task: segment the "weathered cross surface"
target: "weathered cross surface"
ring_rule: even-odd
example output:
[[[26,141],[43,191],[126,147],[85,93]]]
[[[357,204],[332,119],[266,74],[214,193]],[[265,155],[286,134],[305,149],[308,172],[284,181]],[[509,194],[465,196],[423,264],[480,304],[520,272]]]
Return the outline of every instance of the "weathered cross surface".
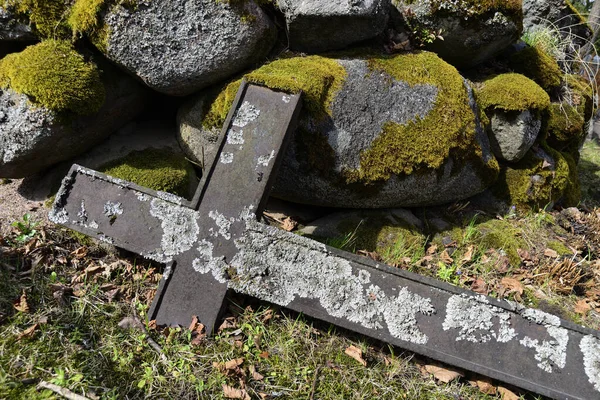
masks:
[[[209,331],[215,327],[228,289],[259,298],[467,370],[473,371],[557,399],[600,399],[600,332],[581,327],[541,311],[525,308],[515,303],[494,299],[328,247],[315,241],[261,224],[256,220],[267,198],[271,182],[300,108],[300,95],[287,94],[243,83],[223,128],[220,152],[201,181],[195,197],[189,201],[173,195],[154,191],[75,165],[64,180],[51,213],[51,220],[165,264],[166,268],[149,316],[160,324],[188,325],[195,314]]]

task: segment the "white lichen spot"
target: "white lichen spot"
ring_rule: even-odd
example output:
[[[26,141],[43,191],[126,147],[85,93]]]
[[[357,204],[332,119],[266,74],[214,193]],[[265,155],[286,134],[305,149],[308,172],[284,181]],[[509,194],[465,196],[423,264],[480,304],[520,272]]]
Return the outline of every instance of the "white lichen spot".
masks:
[[[274,150],[268,155],[259,156],[258,159],[256,168],[258,169],[260,166],[264,167],[268,167],[269,164],[271,160],[273,160],[275,156],[275,152]]]
[[[283,95],[282,97],[282,101],[287,104],[291,101],[291,97],[286,95]]]
[[[114,240],[110,237],[103,234],[99,234],[98,236],[98,240],[105,243],[112,245],[114,244]]]
[[[179,205],[180,205],[184,202],[183,198],[174,194],[162,191],[158,191],[157,190],[156,195],[159,199]]]
[[[389,301],[384,310],[384,317],[391,335],[405,341],[423,345],[428,342],[428,338],[424,333],[420,331],[416,318],[416,314],[420,313],[428,316],[434,314],[436,310],[431,304],[431,300],[412,293],[407,288],[402,287],[397,296]]]
[[[239,221],[243,221],[256,220],[256,215],[254,211],[256,210],[256,207],[251,204],[251,205],[244,207],[240,213],[238,220]]]
[[[237,127],[243,128],[251,122],[257,119],[260,114],[260,110],[259,110],[254,106],[247,101],[244,101],[237,111],[234,118],[232,124]]]
[[[389,333],[397,338],[415,343],[423,343],[427,338],[419,331],[415,315],[419,311],[429,315],[435,311],[428,300],[412,294],[405,289],[399,297],[389,298],[379,286],[370,283],[371,277],[369,271],[361,270],[355,271],[348,260],[328,252],[325,246],[310,239],[299,237],[248,219],[244,236],[236,240],[236,245],[239,251],[229,265],[236,273],[236,278],[228,281],[229,287],[237,291],[284,306],[288,305],[297,298],[316,300],[324,310],[332,317],[344,319],[370,329],[383,329],[387,326]]]
[[[85,206],[85,202],[82,198],[80,206],[80,210],[77,215],[80,222],[87,222],[88,216]]]
[[[123,214],[123,210],[122,205],[120,202],[116,203],[110,202],[112,201],[108,201],[104,204],[103,211],[104,215],[109,218],[112,218]]]
[[[600,339],[591,335],[583,337],[580,342],[580,349],[583,355],[584,369],[589,381],[594,387],[595,390],[600,392]]]
[[[134,191],[134,193],[138,200],[142,202],[146,202],[150,200],[150,196],[142,192],[136,191]]]
[[[547,332],[552,339],[540,341],[526,336],[519,343],[527,348],[531,348],[536,351],[535,358],[538,362],[538,367],[547,372],[552,373],[556,367],[563,369],[566,364],[567,348],[569,337],[567,329],[560,327],[560,319],[556,316],[539,310],[529,309],[525,309],[520,314],[526,319],[537,324],[542,325],[546,328]]]
[[[219,282],[226,283],[227,279],[227,268],[228,266],[225,261],[224,257],[213,257],[213,253],[214,245],[210,242],[206,240],[202,240],[199,244],[197,250],[200,256],[194,260],[192,265],[195,271],[199,272],[201,274],[205,274],[212,272],[214,278]]]
[[[58,224],[63,224],[63,225],[68,223],[69,219],[67,211],[63,208],[59,208],[53,207],[50,211],[48,217],[51,222]]]
[[[220,155],[220,162],[223,164],[230,164],[232,163],[234,158],[234,154],[230,152],[222,152]]]
[[[243,145],[245,142],[243,135],[243,131],[241,130],[242,129],[238,130],[231,129],[228,133],[227,138],[227,143],[233,145]]]
[[[475,343],[486,343],[494,338],[499,342],[507,342],[516,337],[516,332],[510,325],[510,314],[500,308],[490,305],[487,299],[482,296],[477,297],[463,294],[459,295],[454,295],[449,298],[446,308],[446,317],[442,326],[445,331],[452,329],[459,329],[456,341],[464,340]],[[496,325],[498,329],[494,329]]]
[[[211,227],[210,231],[215,238],[220,234],[224,239],[229,240],[231,239],[231,235],[230,230],[231,224],[236,220],[232,217],[228,218],[222,214],[215,210],[209,212],[209,217],[215,221],[215,223],[219,229],[217,233]]]
[[[163,232],[161,240],[161,248],[145,255],[150,258],[162,262],[172,261],[173,257],[191,249],[197,239],[199,232],[197,221],[198,216],[196,212],[188,208],[175,205],[160,199],[153,199],[151,203],[150,214],[161,221],[161,225]]]
[[[167,263],[163,272],[162,277],[164,280],[168,280],[170,278],[172,271],[172,263]]]

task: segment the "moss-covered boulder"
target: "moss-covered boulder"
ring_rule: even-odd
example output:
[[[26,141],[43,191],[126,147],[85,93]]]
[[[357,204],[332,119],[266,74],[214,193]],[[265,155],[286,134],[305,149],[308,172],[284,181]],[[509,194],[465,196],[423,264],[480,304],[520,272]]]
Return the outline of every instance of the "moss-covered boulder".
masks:
[[[303,90],[304,106],[298,129],[286,154],[273,193],[281,198],[296,202],[326,206],[372,208],[414,206],[445,203],[465,198],[482,191],[492,183],[499,167],[490,151],[486,135],[478,124],[476,105],[470,88],[456,70],[433,53],[422,52],[391,57],[380,56],[346,59],[337,59],[314,56],[278,60],[246,75],[247,80],[278,89],[296,92]],[[219,92],[203,94],[182,108],[179,115],[180,139],[190,158],[207,162],[215,156],[210,143],[220,129],[240,83],[236,80]]]
[[[542,114],[550,104],[550,99],[547,93],[533,81],[520,74],[509,73],[494,77],[483,82],[482,88],[478,92],[478,100],[489,121],[490,140],[496,156],[503,160],[514,162],[520,160],[532,146],[537,138],[542,125]]]
[[[80,54],[68,42],[49,40],[27,48],[22,52],[9,55],[0,61],[0,177],[20,178],[31,175],[53,164],[70,158],[92,147],[139,113],[143,108],[147,97],[142,87],[107,64],[103,66],[103,70]]]
[[[561,69],[556,59],[539,47],[525,47],[512,55],[509,61],[509,65],[514,71],[522,74],[533,80],[545,90],[551,92],[560,86],[564,73]]]
[[[551,207],[557,202],[561,201],[565,205],[570,206],[576,204],[579,196],[579,185],[576,165],[573,159],[568,154],[557,152],[542,141],[542,144],[533,146],[523,159],[517,163],[503,166],[497,181],[491,189],[494,195],[522,211]]]
[[[392,2],[403,16],[405,26],[418,40],[422,40],[427,50],[436,52],[445,60],[459,68],[468,68],[486,61],[506,48],[519,38],[522,32],[522,17],[521,0],[393,0]]]
[[[303,1],[291,0],[278,0],[277,5],[285,15],[290,46],[293,49],[313,53],[343,48],[353,43],[374,37],[383,32],[387,24],[389,0],[369,0],[357,2],[349,2],[345,0],[307,0]]]
[[[166,94],[180,96],[189,94],[220,81],[263,59],[274,45],[276,37],[275,27],[266,15],[252,0],[242,1],[230,1],[200,0],[191,2],[186,0],[148,0],[132,6],[117,4],[109,8],[101,17],[99,33],[95,36],[94,43],[109,59],[130,73],[136,76],[151,88]]]

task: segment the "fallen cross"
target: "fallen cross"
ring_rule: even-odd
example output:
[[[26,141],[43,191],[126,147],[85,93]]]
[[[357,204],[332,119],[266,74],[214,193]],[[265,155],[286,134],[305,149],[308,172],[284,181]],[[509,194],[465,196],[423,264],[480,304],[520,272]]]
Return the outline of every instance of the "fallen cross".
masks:
[[[243,83],[223,128],[220,151],[191,201],[170,194],[157,192],[75,165],[64,180],[50,215],[51,220],[167,265],[149,316],[160,324],[188,325],[194,315],[210,330],[215,327],[228,289],[256,297],[467,370],[473,371],[557,399],[600,399],[600,332],[581,327],[541,311],[483,296],[431,279],[390,267],[257,222],[300,105],[300,95],[287,94]]]

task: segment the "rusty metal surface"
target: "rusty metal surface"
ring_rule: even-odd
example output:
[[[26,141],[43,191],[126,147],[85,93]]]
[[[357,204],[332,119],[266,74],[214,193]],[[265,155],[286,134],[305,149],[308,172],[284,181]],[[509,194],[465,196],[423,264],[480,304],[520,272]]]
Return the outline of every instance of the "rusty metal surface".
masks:
[[[167,264],[150,316],[160,324],[188,325],[195,314],[211,330],[216,324],[227,289],[262,299],[461,368],[472,371],[557,399],[600,399],[600,333],[562,320],[555,316],[484,296],[328,247],[314,241],[258,223],[255,214],[260,213],[292,123],[299,110],[299,98],[259,87],[243,85],[224,128],[222,149],[195,203],[167,194],[154,192],[75,165],[65,179],[51,213],[51,220]]]

